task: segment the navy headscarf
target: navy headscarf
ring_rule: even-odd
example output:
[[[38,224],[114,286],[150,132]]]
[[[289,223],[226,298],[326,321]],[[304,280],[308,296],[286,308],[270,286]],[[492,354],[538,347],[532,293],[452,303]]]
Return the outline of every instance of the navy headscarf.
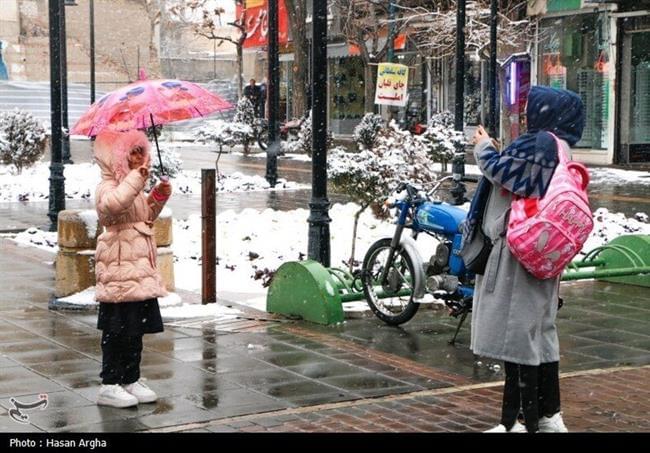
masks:
[[[571,91],[541,86],[533,86],[529,93],[526,111],[528,131],[519,137],[500,153],[490,145],[478,154],[479,165],[485,176],[480,180],[469,210],[467,219],[463,226],[465,239],[471,239],[476,225],[482,218],[492,183],[496,183],[516,195],[528,198],[540,198],[545,195],[556,167],[559,161],[556,142],[550,132],[566,142],[571,146],[575,145],[581,138],[585,122],[584,106],[580,97]]]

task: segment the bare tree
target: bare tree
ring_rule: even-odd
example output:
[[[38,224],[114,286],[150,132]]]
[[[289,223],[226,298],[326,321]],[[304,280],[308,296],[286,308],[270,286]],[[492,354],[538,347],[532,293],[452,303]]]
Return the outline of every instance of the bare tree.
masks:
[[[451,57],[455,54],[456,38],[456,1],[410,2],[412,5],[401,5],[397,7],[402,11],[402,16],[397,20],[401,22],[408,22],[409,30],[409,38],[422,53],[433,58]],[[531,21],[525,19],[519,19],[526,7],[526,0],[500,0],[498,28],[498,46],[511,49],[520,47],[524,43],[529,42],[533,35],[533,27]],[[475,53],[480,57],[486,57],[490,44],[490,0],[469,0],[466,5],[465,45],[466,51]]]
[[[402,18],[403,10],[399,8],[403,1],[399,0],[331,0],[331,3],[340,19],[342,32],[349,43],[356,45],[359,49],[361,62],[364,68],[364,86],[365,108],[366,112],[372,112],[374,108],[374,100],[376,76],[375,64],[381,62],[385,57],[396,36],[409,24],[409,18]],[[389,8],[391,1],[396,8],[396,17],[390,19],[389,14]],[[392,23],[393,27],[388,26]]]
[[[139,2],[144,8],[148,17],[150,26],[149,35],[149,63],[147,69],[151,76],[153,76],[160,73],[160,61],[158,55],[158,49],[155,42],[155,32],[156,26],[160,24],[161,20],[161,9],[160,0],[139,0]]]
[[[292,67],[293,81],[292,104],[292,116],[298,118],[302,118],[307,110],[308,86],[309,69],[310,65],[308,60],[309,56],[309,43],[307,37],[307,0],[285,0],[285,4],[287,11],[291,32],[294,51],[294,59]]]
[[[222,32],[223,26],[222,19],[225,13],[224,9],[212,0],[178,0],[169,6],[169,11],[175,21],[191,28],[194,34],[212,41],[219,47],[225,42],[229,42],[235,45],[237,54],[236,65],[238,98],[241,98],[243,93],[243,46],[247,36],[245,28],[246,17],[245,0],[234,0],[237,6],[241,6],[241,14],[234,20],[224,24],[236,29],[239,34],[236,38]]]

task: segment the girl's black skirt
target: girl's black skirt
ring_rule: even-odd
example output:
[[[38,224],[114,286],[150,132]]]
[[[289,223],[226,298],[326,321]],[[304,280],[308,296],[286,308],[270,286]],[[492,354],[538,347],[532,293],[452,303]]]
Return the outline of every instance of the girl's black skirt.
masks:
[[[97,327],[105,332],[116,333],[127,336],[137,336],[149,333],[158,333],[164,330],[159,306],[157,298],[153,298],[144,301],[130,302],[108,303],[100,302]]]

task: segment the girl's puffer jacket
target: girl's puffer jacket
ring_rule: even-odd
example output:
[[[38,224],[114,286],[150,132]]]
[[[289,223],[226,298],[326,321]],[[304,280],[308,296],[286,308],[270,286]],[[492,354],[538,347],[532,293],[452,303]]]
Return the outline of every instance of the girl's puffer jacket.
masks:
[[[98,237],[95,258],[96,286],[96,299],[100,302],[135,302],[168,295],[156,265],[157,254],[152,225],[164,206],[165,201],[157,201],[152,194],[146,197],[144,190],[147,178],[143,177],[137,169],[129,170],[128,156],[131,149],[139,144],[145,151],[145,160],[149,161],[150,145],[145,134],[137,130],[121,133],[106,132],[99,135],[94,143],[95,158],[101,169],[102,179],[96,190],[95,202],[100,224],[105,231]]]

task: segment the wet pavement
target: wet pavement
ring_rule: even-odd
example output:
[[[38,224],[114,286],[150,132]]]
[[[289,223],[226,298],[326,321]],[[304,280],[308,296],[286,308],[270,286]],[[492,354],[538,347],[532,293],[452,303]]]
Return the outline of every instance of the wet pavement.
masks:
[[[496,422],[500,408],[499,389],[504,375],[498,364],[476,357],[468,350],[469,322],[464,327],[455,346],[447,344],[457,323],[442,310],[420,310],[413,320],[399,328],[387,327],[373,317],[347,320],[344,324],[328,327],[281,319],[247,309],[241,319],[221,322],[196,320],[168,323],[164,333],[146,336],[141,373],[161,398],[157,402],[126,410],[95,406],[94,400],[100,381],[100,332],[95,328],[96,312],[48,311],[53,275],[50,255],[35,249],[24,249],[5,239],[0,240],[0,271],[3,276],[3,292],[0,304],[0,405],[11,410],[11,398],[30,403],[46,392],[50,406],[29,412],[29,424],[18,424],[6,415],[0,417],[0,431],[180,431],[353,430],[350,424],[360,417],[368,420],[353,425],[358,429],[372,431],[381,428],[434,431],[478,431]],[[619,397],[630,393],[597,390],[593,399],[586,397],[576,376],[592,376],[595,370],[608,370],[601,380],[611,386],[614,372],[631,386],[627,373],[635,373],[641,387],[636,396],[648,395],[647,379],[650,360],[650,308],[646,289],[606,283],[584,282],[562,285],[565,306],[560,310],[558,324],[561,338],[563,385],[566,418],[584,430],[608,430],[605,400],[614,398],[620,430],[647,430],[647,419],[637,415],[647,401],[626,402]],[[591,426],[578,415],[590,411],[600,419]]]

